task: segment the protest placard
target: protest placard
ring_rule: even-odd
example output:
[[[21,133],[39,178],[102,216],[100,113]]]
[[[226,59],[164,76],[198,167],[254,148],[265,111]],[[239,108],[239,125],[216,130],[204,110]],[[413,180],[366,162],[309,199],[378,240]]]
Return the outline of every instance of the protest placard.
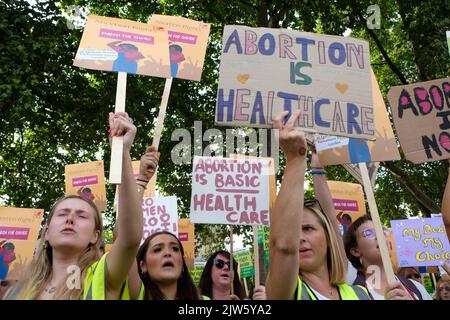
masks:
[[[391,225],[398,259],[399,267],[414,266],[440,266],[448,259],[450,259],[450,246],[449,241],[446,235],[445,227],[442,218],[437,217],[435,218],[409,219],[395,220],[391,220]]]
[[[106,191],[105,187],[104,164],[102,160],[98,161],[94,161],[90,162],[66,165],[65,168],[65,195],[78,195],[89,200],[93,201],[99,210],[100,211],[106,211]]]
[[[144,197],[142,206],[143,210],[143,222],[144,228],[142,242],[154,233],[161,231],[167,231],[177,236],[178,234],[178,222],[177,199],[174,195],[167,197]]]
[[[171,77],[191,80],[200,81],[204,62],[210,28],[210,24],[181,17],[161,15],[153,14],[149,22],[154,25],[163,27],[168,30],[168,36],[169,44],[168,48],[170,57]]]
[[[191,223],[189,219],[178,219],[178,237],[183,246],[185,258],[186,263],[188,268],[191,269],[194,267],[195,251],[195,243],[194,224]]]
[[[136,74],[168,78],[170,77],[170,66],[168,38],[168,32],[164,27],[123,19],[89,15],[85,26],[80,44],[73,65],[89,69]]]
[[[258,157],[246,155],[238,154],[229,154],[229,158],[236,159],[257,159],[268,160],[269,162],[269,177],[270,197],[269,204],[270,208],[272,208],[276,200],[276,182],[275,167],[275,163],[273,158],[269,157]]]
[[[9,279],[17,280],[20,276],[26,264],[32,260],[34,250],[39,233],[44,211],[43,209],[30,209],[16,208],[0,207],[0,280]]]
[[[388,98],[391,108],[398,138],[405,155],[406,159],[416,164],[426,162],[446,159],[450,158],[450,109],[450,78],[443,78],[430,81],[401,86],[392,87],[389,91]]]
[[[205,266],[206,262],[195,262],[194,267],[188,271],[192,274],[191,275],[192,279],[194,283],[194,284],[198,286],[200,281],[201,275]]]
[[[381,92],[373,70],[371,70],[371,83],[373,98],[372,97],[376,127],[375,128],[376,141],[366,141],[361,139],[331,136],[321,135],[315,135],[315,145],[319,155],[320,163],[325,166],[343,164],[356,164],[360,162],[374,162],[400,160],[400,156],[396,141]],[[359,179],[355,177],[362,184],[362,180],[358,169]],[[368,164],[370,173],[370,165]],[[371,179],[374,176],[370,175]]]
[[[253,262],[252,253],[248,250],[241,250],[233,253],[233,255],[234,259],[238,262],[239,266],[240,278],[242,279],[252,277],[255,275],[255,271]]]
[[[192,223],[256,225],[269,225],[269,160],[250,159],[246,160],[214,157],[201,157],[195,156],[193,161],[192,190],[190,217]]]
[[[358,218],[366,214],[366,209],[364,199],[364,192],[362,186],[358,184],[336,181],[327,181],[332,197],[338,220],[342,226],[343,235],[345,234],[349,226]]]
[[[368,42],[352,38],[310,33],[284,29],[255,28],[235,25],[228,25],[224,28],[215,120],[217,124],[229,126],[271,127],[277,115],[285,110],[290,112],[302,110],[296,125],[305,131],[367,139],[374,139],[374,120],[370,72],[369,49]]]

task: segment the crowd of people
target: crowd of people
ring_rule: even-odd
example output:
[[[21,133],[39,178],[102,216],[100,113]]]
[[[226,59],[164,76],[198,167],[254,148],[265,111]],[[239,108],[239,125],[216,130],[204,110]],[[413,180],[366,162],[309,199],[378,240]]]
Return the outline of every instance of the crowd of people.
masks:
[[[293,128],[300,112],[294,112],[286,122],[287,111],[276,117],[274,124],[281,148],[287,159],[280,190],[270,215],[269,272],[264,285],[256,284],[250,297],[244,289],[238,271],[238,264],[227,251],[217,251],[208,258],[198,286],[195,285],[185,260],[183,246],[176,235],[165,231],[152,234],[140,245],[143,233],[142,209],[141,205],[144,192],[158,165],[160,154],[150,146],[141,158],[140,173],[136,180],[133,174],[130,152],[137,131],[126,113],[109,114],[110,137],[123,136],[122,182],[119,188],[119,203],[112,247],[108,253],[104,253],[103,224],[101,214],[92,201],[76,195],[61,197],[51,208],[33,257],[20,278],[15,281],[1,281],[0,298],[14,300],[32,299],[41,300],[73,299],[94,300],[267,300],[429,300],[433,299],[423,286],[421,275],[417,268],[399,268],[394,282],[389,282],[383,264],[378,242],[374,229],[374,223],[368,215],[351,222],[342,238],[330,191],[327,184],[325,168],[321,165],[316,151],[311,147],[310,165],[313,169],[314,199],[304,199],[304,184],[307,165],[308,147],[304,133]],[[450,300],[450,263],[443,266],[447,273],[440,278],[436,285],[435,300]],[[448,237],[450,238],[450,172],[442,203],[442,215]],[[80,285],[69,286],[67,268],[74,265],[80,269]],[[373,268],[379,270],[378,279],[374,282],[371,276]]]

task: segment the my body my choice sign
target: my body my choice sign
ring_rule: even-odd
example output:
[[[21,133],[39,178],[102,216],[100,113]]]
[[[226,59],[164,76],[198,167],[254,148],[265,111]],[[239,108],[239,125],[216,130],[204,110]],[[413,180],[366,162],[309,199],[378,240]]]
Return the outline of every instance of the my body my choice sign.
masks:
[[[252,225],[269,225],[269,160],[239,159],[212,157],[201,157],[195,156],[193,162],[192,185],[192,191],[190,217],[191,222],[196,223],[221,224]]]
[[[392,220],[391,223],[398,261],[399,267],[412,266],[438,266],[443,264],[445,260],[450,259],[450,245],[446,233],[442,217],[432,217],[434,218],[416,219]]]
[[[225,25],[223,40],[215,120],[217,124],[231,126],[270,127],[278,114],[283,110],[292,111],[301,110],[301,114],[296,125],[305,131],[367,139],[374,139],[375,130],[368,42],[352,38],[317,34],[284,29],[252,28],[243,26]]]

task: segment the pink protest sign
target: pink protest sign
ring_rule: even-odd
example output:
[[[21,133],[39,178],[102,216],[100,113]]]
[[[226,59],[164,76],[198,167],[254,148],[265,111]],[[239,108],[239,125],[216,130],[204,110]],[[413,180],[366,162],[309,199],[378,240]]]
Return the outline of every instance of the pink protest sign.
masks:
[[[336,210],[349,211],[359,211],[358,204],[358,202],[354,200],[340,199],[333,199],[333,203]]]
[[[98,183],[98,176],[89,176],[85,177],[82,177],[72,178],[72,185],[73,187],[84,186]]]
[[[119,40],[126,41],[130,41],[149,44],[154,44],[154,38],[155,37],[142,34],[131,33],[127,32],[123,32],[115,30],[103,28],[101,28],[100,31],[99,37]]]
[[[248,225],[269,225],[269,160],[219,158],[217,157],[194,157],[190,218],[193,223]]]
[[[169,197],[145,197],[142,204],[143,212],[143,219],[144,229],[142,242],[154,233],[161,231],[167,231],[175,235],[178,235],[178,222],[177,199],[174,195]]]
[[[90,15],[87,20],[79,47],[74,60],[74,65],[80,67],[90,69],[117,72],[124,72],[132,74],[170,78],[170,59],[168,50],[169,46],[168,39],[168,33],[166,28],[152,24],[144,23],[123,19]]]
[[[29,232],[30,232],[30,228],[10,227],[4,226],[0,226],[0,238],[6,239],[27,240],[28,240]]]

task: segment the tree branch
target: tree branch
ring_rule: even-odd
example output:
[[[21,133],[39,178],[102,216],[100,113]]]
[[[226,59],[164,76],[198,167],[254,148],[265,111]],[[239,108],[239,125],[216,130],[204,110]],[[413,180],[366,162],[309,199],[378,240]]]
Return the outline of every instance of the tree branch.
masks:
[[[403,84],[408,84],[408,82],[400,70],[394,63],[390,58],[388,53],[387,52],[384,48],[381,42],[373,30],[368,28],[367,25],[367,21],[363,16],[361,12],[362,11],[358,11],[357,15],[361,23],[371,38],[372,38],[383,57],[390,68],[398,78],[401,82]]]
[[[381,162],[380,164],[388,170],[398,182],[400,182],[414,197],[418,204],[420,208],[425,209],[425,215],[429,217],[431,213],[438,213],[441,211],[438,205],[429,197],[412,181],[406,176],[402,170],[398,168],[391,162]]]

